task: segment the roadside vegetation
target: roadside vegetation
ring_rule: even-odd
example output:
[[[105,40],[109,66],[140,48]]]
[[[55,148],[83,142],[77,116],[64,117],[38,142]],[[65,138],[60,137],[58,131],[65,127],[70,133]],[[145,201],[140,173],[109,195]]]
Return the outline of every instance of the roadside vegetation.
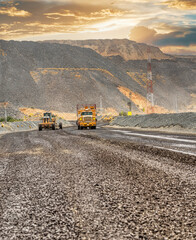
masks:
[[[123,111],[122,110],[119,114],[119,116],[128,116],[128,113]]]
[[[17,119],[10,116],[7,117],[7,122],[14,122],[23,121],[23,119]],[[0,122],[5,122],[5,118],[0,118]]]

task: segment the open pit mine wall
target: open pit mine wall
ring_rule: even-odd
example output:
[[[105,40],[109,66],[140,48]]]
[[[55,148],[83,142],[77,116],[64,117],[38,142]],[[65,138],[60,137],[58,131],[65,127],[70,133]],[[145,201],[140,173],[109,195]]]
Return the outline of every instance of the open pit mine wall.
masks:
[[[75,107],[78,102],[91,102],[99,104],[101,95],[103,98],[103,108],[114,108],[118,112],[123,110],[128,112],[127,104],[130,100],[119,91],[118,86],[124,86],[145,96],[145,91],[138,83],[133,80],[117,66],[91,49],[87,49],[68,45],[44,43],[28,42],[0,41],[0,46],[5,52],[4,56],[0,55],[0,94],[1,98],[14,104],[19,107],[33,107],[42,109],[55,110],[63,112],[75,112]]]
[[[148,51],[150,49],[152,61],[152,70],[154,90],[154,98],[155,104],[173,112],[180,111],[180,112],[187,111],[196,111],[196,56],[175,56],[164,54],[159,48],[136,42],[125,39],[106,39],[98,40],[84,40],[80,41],[74,40],[61,40],[47,41],[53,43],[68,44],[73,46],[77,46],[85,48],[91,48],[103,56],[107,57],[112,63],[121,68],[123,72],[130,76],[130,78],[136,82],[145,90],[147,78],[146,79]],[[157,108],[157,113],[167,112]],[[132,91],[135,89],[131,88],[129,89]],[[145,97],[146,94],[142,95]]]
[[[146,101],[146,60],[136,61],[132,60],[126,61],[122,57],[116,56],[110,57],[102,56],[91,49],[72,46],[65,44],[49,43],[27,42],[5,41],[0,40],[0,101],[8,101],[17,107],[31,107],[48,110],[56,110],[62,112],[75,113],[75,107],[78,102],[96,103],[98,107],[100,103],[100,95],[102,98],[103,108],[118,112],[129,110],[128,103],[132,101],[133,110],[143,109]],[[177,60],[173,59],[160,59],[152,62],[153,74],[155,103],[162,108],[157,108],[160,112],[175,111],[175,102],[177,98],[178,110],[194,110],[196,98],[194,61],[186,60]],[[112,46],[115,47],[114,41]]]

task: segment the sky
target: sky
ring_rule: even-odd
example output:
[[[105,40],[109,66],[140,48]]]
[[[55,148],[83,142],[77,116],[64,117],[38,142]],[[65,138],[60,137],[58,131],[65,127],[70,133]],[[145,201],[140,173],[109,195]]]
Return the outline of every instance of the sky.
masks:
[[[9,40],[24,40],[33,41],[69,39],[79,40],[88,39],[121,39],[126,38],[138,42],[145,43],[159,47],[163,52],[173,54],[196,55],[196,0],[142,0],[138,1],[134,0],[20,0],[0,0],[0,39]]]

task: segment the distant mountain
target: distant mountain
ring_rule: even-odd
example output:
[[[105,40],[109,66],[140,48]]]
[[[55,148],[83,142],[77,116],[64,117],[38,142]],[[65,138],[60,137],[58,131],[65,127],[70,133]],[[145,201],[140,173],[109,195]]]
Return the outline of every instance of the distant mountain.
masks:
[[[125,60],[142,60],[147,59],[148,55],[148,47],[150,50],[152,59],[156,59],[160,60],[165,59],[171,59],[172,57],[163,53],[159,48],[141,43],[137,43],[133,41],[131,41],[127,39],[106,39],[102,40],[50,40],[45,42],[67,44],[74,46],[78,46],[81,47],[90,48],[94,50],[103,56],[120,56]]]

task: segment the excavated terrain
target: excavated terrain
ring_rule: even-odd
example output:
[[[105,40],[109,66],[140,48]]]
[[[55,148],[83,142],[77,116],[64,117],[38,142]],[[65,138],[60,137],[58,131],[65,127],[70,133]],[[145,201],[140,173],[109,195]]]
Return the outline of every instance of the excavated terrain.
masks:
[[[120,116],[116,117],[110,124],[111,126],[115,126],[116,125],[122,127],[129,127],[150,128],[154,128],[158,130],[161,128],[165,128],[166,131],[168,127],[169,128],[179,128],[179,130],[189,130],[195,133],[196,131],[196,120],[195,122],[196,117],[196,113],[190,112],[186,113],[182,113],[168,114],[152,114],[144,115],[124,116],[125,117]]]
[[[101,95],[103,99],[103,106],[105,109],[110,108],[116,108],[117,111],[128,111],[127,103],[131,101],[118,90],[119,85],[132,88],[137,92],[145,95],[145,91],[141,88],[139,84],[133,80],[124,72],[109,60],[90,49],[82,48],[68,45],[32,42],[4,41],[0,40],[0,48],[5,52],[4,56],[0,55],[0,102],[8,101],[18,107],[23,107],[53,110],[70,113],[75,113],[77,104],[87,102],[99,104]]]
[[[172,240],[176,239],[191,240],[196,239],[196,231],[195,214],[196,210],[195,199],[196,182],[195,167],[195,158],[175,153],[163,155],[150,149],[143,151],[143,146],[127,144],[108,140],[90,138],[79,134],[75,135],[64,130],[62,131],[38,131],[15,133],[1,136],[0,141],[1,146],[0,153],[0,239],[4,240],[17,239],[47,239],[101,239],[115,239]]]
[[[122,111],[129,111],[130,102],[132,102],[132,110],[137,113],[146,110],[146,95],[147,53],[148,45],[134,43],[128,40],[110,40],[83,42],[77,42],[78,46],[73,46],[66,44],[50,43],[6,41],[0,40],[0,49],[4,54],[0,54],[0,102],[7,102],[11,103],[15,106],[16,114],[19,107],[33,108],[49,110],[54,110],[69,113],[75,113],[75,106],[79,103],[95,103],[100,107],[100,95],[102,98],[102,105],[104,109],[112,108],[118,113]],[[154,100],[156,107],[158,113],[166,112],[185,111],[196,111],[195,58],[177,58],[165,55],[157,48],[151,47],[154,96]],[[99,53],[87,47],[90,43],[90,47],[98,45]],[[128,93],[119,90],[126,88]],[[164,111],[159,108],[164,108]]]

